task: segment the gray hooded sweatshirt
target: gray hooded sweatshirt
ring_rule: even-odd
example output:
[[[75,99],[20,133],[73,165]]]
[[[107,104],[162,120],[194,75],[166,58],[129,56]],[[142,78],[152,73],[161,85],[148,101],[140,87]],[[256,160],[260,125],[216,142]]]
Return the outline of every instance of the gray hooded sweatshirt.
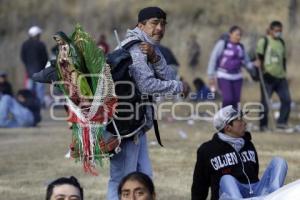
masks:
[[[140,40],[154,45],[155,50],[156,54],[160,56],[160,59],[157,63],[151,64],[147,61],[147,55],[142,53],[140,49],[138,44],[133,45],[129,50],[132,58],[133,64],[129,67],[130,73],[134,80],[136,84],[137,89],[143,94],[153,95],[154,94],[158,95],[170,94],[175,95],[183,91],[183,87],[182,82],[176,80],[176,74],[172,68],[168,66],[162,54],[159,50],[157,46],[158,43],[152,40],[147,34],[137,27],[127,31],[126,38],[121,44],[122,46],[133,40]],[[152,109],[148,106],[146,115],[147,123],[144,129],[146,131],[151,128],[153,124],[152,115]]]

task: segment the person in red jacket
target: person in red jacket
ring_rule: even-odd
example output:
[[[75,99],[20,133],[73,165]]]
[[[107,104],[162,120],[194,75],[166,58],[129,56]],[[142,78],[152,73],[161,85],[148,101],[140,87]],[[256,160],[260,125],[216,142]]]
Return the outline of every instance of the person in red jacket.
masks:
[[[226,199],[240,199],[261,196],[268,194],[278,189],[283,185],[287,171],[287,165],[286,161],[278,157],[273,158],[260,181],[258,176],[259,170],[259,164],[257,152],[251,140],[251,134],[246,131],[246,123],[243,117],[243,113],[234,109],[232,104],[223,108],[216,113],[214,117],[214,126],[218,131],[211,140],[201,145],[197,152],[197,159],[194,171],[192,189],[192,200],[207,200],[209,187],[211,190],[211,200]]]

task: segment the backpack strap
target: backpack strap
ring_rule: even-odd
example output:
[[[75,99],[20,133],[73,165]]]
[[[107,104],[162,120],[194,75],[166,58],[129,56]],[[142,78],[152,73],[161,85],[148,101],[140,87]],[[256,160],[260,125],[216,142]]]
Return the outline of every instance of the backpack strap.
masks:
[[[227,49],[227,44],[228,46],[229,40],[228,39],[224,39],[224,44],[223,51]],[[244,52],[244,45],[242,43],[238,43],[238,44],[241,48]]]
[[[268,40],[267,36],[265,36],[263,37],[264,41],[263,52],[263,56],[265,60],[265,55],[268,45]]]
[[[157,121],[154,117],[154,108],[152,107],[153,122],[155,134],[157,140],[160,146],[163,147],[161,140],[158,126],[158,122]]]
[[[154,110],[153,106],[151,106],[152,110],[152,115],[154,130],[157,141],[159,144],[159,145],[163,147],[160,136],[159,128],[158,127],[158,123],[156,119],[155,118],[154,114],[155,110]],[[141,40],[133,40],[125,44],[122,48],[125,48],[123,49],[127,50],[135,44],[142,42]],[[152,96],[149,96],[149,102],[153,102]]]
[[[285,53],[285,43],[283,39],[281,38],[279,38],[279,40],[283,46],[284,50]]]
[[[264,55],[265,55],[267,48],[268,44],[268,40],[267,36],[262,37],[264,38],[263,54]],[[282,38],[278,38],[279,42],[280,41],[284,48],[285,48],[285,43],[283,39]]]
[[[245,49],[243,44],[242,43],[238,43],[241,48],[244,53],[245,51]]]
[[[282,44],[285,49],[285,43],[283,39],[281,38],[279,38],[279,40]]]
[[[141,40],[132,40],[130,41],[121,47],[124,49],[127,50],[133,46],[135,44],[142,42]]]
[[[154,129],[155,134],[157,141],[161,147],[163,147],[160,136],[160,132],[159,131],[157,119],[155,117],[155,111],[152,105],[151,107],[152,113],[152,117]],[[149,96],[149,102],[153,102],[153,100],[152,96]]]
[[[226,38],[224,41],[224,44],[223,51],[227,49],[228,41]]]
[[[267,36],[264,36],[263,39],[264,39],[263,54],[263,59],[265,59],[265,55],[268,45],[268,41],[269,43]],[[285,43],[283,39],[282,38],[278,38],[278,39],[281,43],[283,46],[285,52]],[[283,62],[284,68],[286,71],[286,59],[284,56],[284,62],[283,60],[284,64]]]

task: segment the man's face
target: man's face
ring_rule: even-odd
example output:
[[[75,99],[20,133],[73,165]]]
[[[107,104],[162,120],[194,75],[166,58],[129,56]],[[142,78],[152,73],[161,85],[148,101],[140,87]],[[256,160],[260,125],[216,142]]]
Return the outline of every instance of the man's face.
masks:
[[[274,38],[278,38],[281,37],[282,33],[283,30],[281,26],[276,26],[272,28],[270,32],[270,33]]]
[[[123,200],[154,200],[155,197],[151,195],[149,191],[144,185],[139,182],[135,180],[128,180],[123,186],[121,190],[121,194],[120,199]]]
[[[232,137],[239,138],[244,136],[246,129],[246,125],[247,125],[244,119],[243,118],[240,118],[236,119],[232,121],[232,125],[229,124],[225,126],[226,134],[227,134]]]
[[[164,19],[152,18],[151,18],[142,23],[138,23],[138,27],[143,31],[151,38],[155,41],[158,42],[163,38],[165,31],[165,27],[167,23]]]
[[[72,185],[66,184],[62,184],[64,185],[58,185],[53,188],[53,192],[51,196],[50,200],[82,200],[80,196],[80,192],[78,188],[77,188]]]

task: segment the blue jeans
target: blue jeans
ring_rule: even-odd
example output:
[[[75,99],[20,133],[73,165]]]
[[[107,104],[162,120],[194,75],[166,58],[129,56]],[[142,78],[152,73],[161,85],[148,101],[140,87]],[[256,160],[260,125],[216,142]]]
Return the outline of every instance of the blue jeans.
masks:
[[[119,200],[118,193],[118,186],[122,178],[128,174],[132,172],[137,171],[142,172],[146,174],[150,177],[152,177],[152,169],[151,162],[149,157],[147,139],[146,133],[140,131],[140,135],[138,137],[138,142],[135,143],[132,139],[123,140],[121,144],[121,152],[113,156],[110,161],[110,179],[108,185],[108,189],[107,200]]]
[[[8,128],[19,127],[26,127],[33,126],[34,122],[34,117],[31,111],[27,108],[21,105],[19,102],[9,95],[4,95],[0,96],[0,127]]]
[[[41,106],[44,106],[45,87],[46,86],[42,83],[36,82],[31,79],[28,78],[27,85],[26,83],[26,88],[32,91],[36,96],[39,100]]]
[[[220,183],[220,191],[219,189],[220,200],[237,200],[245,198],[263,196],[273,192],[281,187],[284,183],[288,168],[285,160],[278,157],[274,157],[271,161],[263,175],[260,181],[250,184],[243,184],[241,183],[231,175],[225,175],[221,178]]]
[[[280,111],[280,115],[277,121],[277,124],[285,125],[287,124],[291,108],[290,103],[291,105],[291,99],[287,80],[285,79],[275,79],[275,77],[273,81],[265,81],[265,86],[270,99],[274,92],[276,92],[280,100],[281,104]],[[268,125],[268,111],[269,113],[267,102],[263,93],[262,88],[261,89],[261,102],[264,107],[264,111],[260,113],[264,115],[260,121],[260,127],[267,127]]]

